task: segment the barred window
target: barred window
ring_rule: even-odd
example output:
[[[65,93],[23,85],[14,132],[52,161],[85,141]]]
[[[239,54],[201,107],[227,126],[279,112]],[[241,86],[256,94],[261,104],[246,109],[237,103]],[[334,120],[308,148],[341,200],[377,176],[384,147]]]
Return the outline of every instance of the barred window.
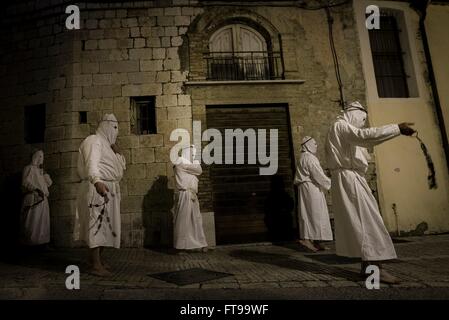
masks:
[[[380,16],[380,29],[375,29],[369,30],[369,35],[377,87],[379,97],[389,98],[390,97],[399,98],[410,97],[408,78],[405,70],[404,57],[406,53],[401,46],[400,33],[403,31],[399,28],[397,18],[393,15],[385,14]]]
[[[147,96],[145,97],[135,97],[131,98],[131,130],[134,134],[141,135],[153,134],[157,133],[156,121],[155,100],[154,96]]]

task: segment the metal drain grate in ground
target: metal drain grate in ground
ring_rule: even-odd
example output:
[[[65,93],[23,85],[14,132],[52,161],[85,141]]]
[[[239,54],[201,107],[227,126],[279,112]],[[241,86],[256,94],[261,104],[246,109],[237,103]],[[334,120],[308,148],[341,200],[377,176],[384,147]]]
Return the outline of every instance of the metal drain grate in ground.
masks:
[[[151,277],[168,282],[173,283],[177,285],[182,286],[191,284],[204,282],[221,278],[231,276],[233,276],[233,274],[218,272],[200,268],[194,268],[178,271],[170,272],[154,274],[149,274]]]

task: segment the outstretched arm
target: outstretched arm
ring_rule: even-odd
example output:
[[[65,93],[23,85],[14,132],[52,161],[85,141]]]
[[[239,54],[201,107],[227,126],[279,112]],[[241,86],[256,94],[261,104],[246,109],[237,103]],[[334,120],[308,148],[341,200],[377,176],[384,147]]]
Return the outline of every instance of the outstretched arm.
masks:
[[[338,127],[339,132],[350,144],[358,146],[366,147],[370,147],[374,146],[398,136],[402,133],[399,125],[395,124],[387,125],[379,127],[367,128],[363,129],[357,128],[347,123],[341,123]],[[414,129],[408,128],[412,130]]]

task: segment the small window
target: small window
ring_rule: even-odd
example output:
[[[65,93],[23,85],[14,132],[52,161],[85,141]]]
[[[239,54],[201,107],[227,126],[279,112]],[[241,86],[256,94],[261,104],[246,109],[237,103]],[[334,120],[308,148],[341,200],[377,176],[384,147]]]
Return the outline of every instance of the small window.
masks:
[[[413,96],[417,96],[417,90],[407,37],[406,28],[402,12],[396,12],[396,10],[385,10],[380,17],[380,29],[375,29],[369,30],[369,36],[373,62],[378,94],[379,98],[407,98]]]
[[[140,135],[153,134],[157,133],[156,126],[155,97],[132,97],[131,100],[131,129],[134,134]]]
[[[86,124],[87,122],[87,112],[85,111],[80,111],[79,114],[79,123],[82,124]]]
[[[40,143],[44,142],[46,122],[46,108],[45,104],[38,104],[40,105],[25,106],[24,111],[24,123],[25,143],[29,144]]]

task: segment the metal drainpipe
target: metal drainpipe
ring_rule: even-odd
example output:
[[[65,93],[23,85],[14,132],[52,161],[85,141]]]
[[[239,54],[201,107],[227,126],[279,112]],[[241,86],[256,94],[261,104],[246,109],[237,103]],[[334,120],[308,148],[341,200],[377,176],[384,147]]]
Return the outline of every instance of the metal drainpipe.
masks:
[[[449,169],[449,151],[448,138],[441,106],[434,72],[428,41],[425,26],[426,12],[429,1],[426,2],[426,3],[416,7],[412,4],[411,6],[416,10],[420,16],[419,23],[419,27],[423,44],[426,61],[432,93],[434,101],[439,127],[441,132],[442,138],[443,147],[445,155],[447,168]]]

